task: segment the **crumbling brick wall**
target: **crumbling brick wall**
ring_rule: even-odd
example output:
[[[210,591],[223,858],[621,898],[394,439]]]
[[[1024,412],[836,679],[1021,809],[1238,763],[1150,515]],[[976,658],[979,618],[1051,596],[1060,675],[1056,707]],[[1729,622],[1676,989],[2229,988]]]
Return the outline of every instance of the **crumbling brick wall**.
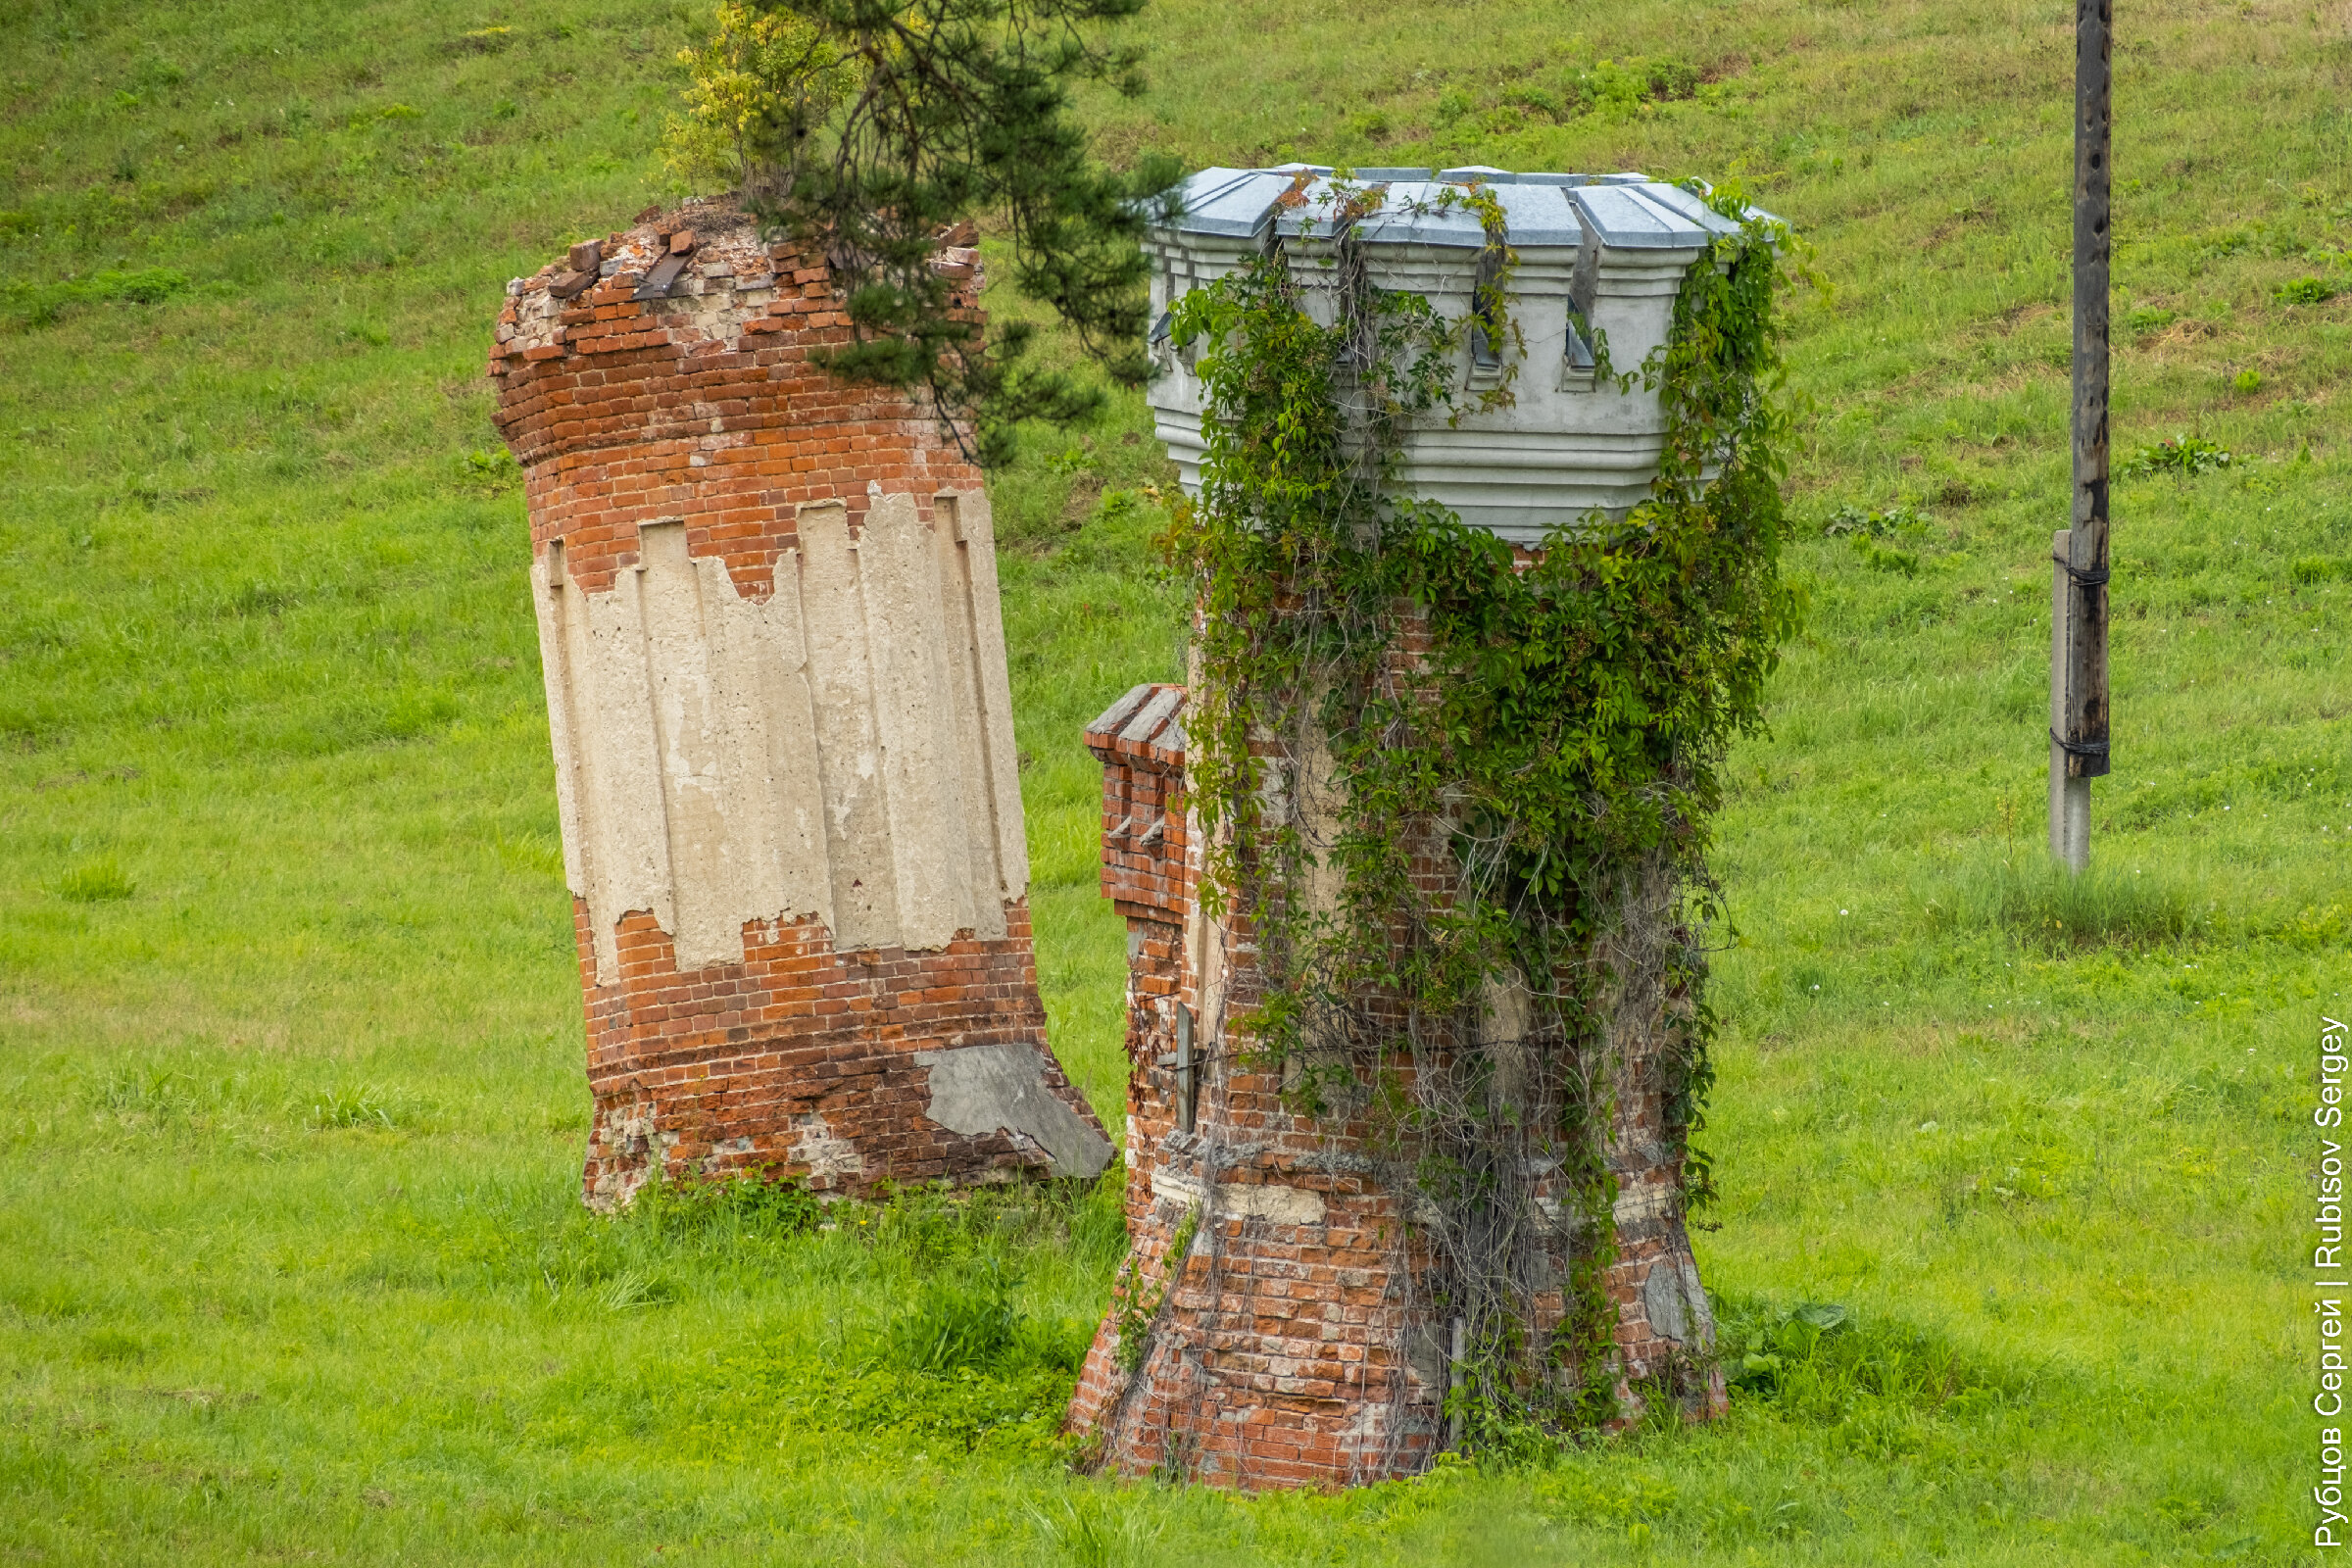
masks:
[[[1357,1484],[1420,1471],[1442,1442],[1447,1334],[1419,1284],[1431,1261],[1369,1152],[1367,1125],[1306,1121],[1285,1108],[1279,1075],[1249,1064],[1246,1040],[1213,1040],[1200,1012],[1206,995],[1213,1014],[1245,1011],[1260,995],[1248,930],[1232,917],[1209,922],[1199,907],[1200,843],[1186,796],[1182,686],[1139,686],[1089,727],[1086,742],[1104,766],[1102,890],[1129,923],[1128,1258],[1084,1367],[1068,1419],[1103,1465],[1131,1474],[1165,1469],[1243,1488]],[[1679,1209],[1679,1164],[1663,1131],[1656,1059],[1636,1041],[1621,1054],[1608,1156],[1621,1189],[1614,1212],[1617,1253],[1603,1283],[1617,1310],[1615,1380],[1627,1408],[1638,1408],[1637,1384],[1704,1353],[1713,1331]],[[1549,1335],[1566,1305],[1558,1289],[1536,1300],[1532,1336]],[[1188,1127],[1180,1056],[1200,1060]],[[1562,1280],[1572,1263],[1563,1245],[1552,1265]],[[1201,1034],[1179,1053],[1180,1030]]]
[[[811,351],[850,337],[827,265],[812,249],[764,243],[744,214],[708,202],[641,220],[511,286],[491,361],[500,428],[526,471],[538,618],[586,1008],[595,1118],[584,1180],[591,1202],[624,1200],[646,1177],[758,1169],[855,1194],[880,1183],[1100,1171],[1110,1144],[1047,1047],[1026,902],[1027,869],[988,503],[978,474],[930,408],[891,389],[841,382],[811,362]],[[977,326],[978,256],[949,247],[935,261]]]

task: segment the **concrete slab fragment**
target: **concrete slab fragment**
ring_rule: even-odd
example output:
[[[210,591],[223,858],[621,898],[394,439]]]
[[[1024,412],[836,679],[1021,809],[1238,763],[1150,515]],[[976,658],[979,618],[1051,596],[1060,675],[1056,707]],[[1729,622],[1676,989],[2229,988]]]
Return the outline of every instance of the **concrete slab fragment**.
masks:
[[[985,1044],[914,1054],[915,1064],[929,1068],[929,1119],[952,1131],[977,1137],[1001,1131],[1021,1134],[1035,1141],[1052,1157],[1056,1175],[1089,1178],[1099,1175],[1110,1161],[1113,1148],[1098,1129],[1078,1116],[1047,1086],[1045,1054],[1036,1047],[1016,1044]]]

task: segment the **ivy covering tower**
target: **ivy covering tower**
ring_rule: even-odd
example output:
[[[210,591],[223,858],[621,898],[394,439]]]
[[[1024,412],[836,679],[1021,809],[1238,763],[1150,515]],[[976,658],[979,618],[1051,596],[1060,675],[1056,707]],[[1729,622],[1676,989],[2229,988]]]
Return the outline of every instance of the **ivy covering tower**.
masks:
[[[1177,219],[1155,229],[1159,425],[1196,498],[1170,542],[1199,606],[1189,688],[1140,689],[1089,733],[1106,767],[1105,884],[1132,923],[1131,1256],[1073,1410],[1107,1462],[1256,1485],[1377,1478],[1419,1466],[1443,1441],[1488,1446],[1612,1422],[1660,1397],[1703,1410],[1720,1398],[1684,1218],[1711,1190],[1696,1133],[1711,1077],[1706,941],[1717,912],[1706,859],[1726,746],[1761,720],[1763,686],[1798,607],[1776,570],[1782,534],[1773,311],[1786,231],[1731,192],[1486,170],[1334,172],[1298,167],[1194,175]]]

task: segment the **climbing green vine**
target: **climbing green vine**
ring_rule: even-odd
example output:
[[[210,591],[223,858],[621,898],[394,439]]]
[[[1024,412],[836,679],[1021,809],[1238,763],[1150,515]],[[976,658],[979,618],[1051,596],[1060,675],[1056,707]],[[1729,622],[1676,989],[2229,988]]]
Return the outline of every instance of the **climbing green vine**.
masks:
[[[1662,398],[1667,437],[1652,494],[1622,520],[1596,514],[1553,532],[1532,556],[1395,488],[1399,454],[1414,423],[1506,405],[1524,345],[1506,311],[1512,257],[1491,191],[1461,190],[1489,235],[1468,314],[1449,321],[1424,297],[1374,288],[1354,235],[1381,197],[1342,181],[1331,200],[1329,255],[1270,253],[1179,301],[1172,333],[1196,354],[1205,404],[1201,494],[1169,535],[1173,562],[1198,594],[1197,670],[1187,720],[1189,787],[1207,833],[1203,905],[1252,933],[1264,989],[1235,1026],[1260,1065],[1279,1068],[1294,1110],[1360,1133],[1395,1190],[1417,1192],[1415,1240],[1434,1260],[1425,1308],[1461,1325],[1447,1415],[1474,1445],[1531,1423],[1555,1430],[1594,1425],[1614,1412],[1609,1139],[1618,1061],[1649,1053],[1690,1204],[1713,1192],[1706,1156],[1692,1146],[1712,1078],[1704,933],[1719,913],[1706,861],[1725,748],[1761,722],[1763,687],[1801,606],[1778,573],[1782,431],[1773,310],[1788,236],[1726,190],[1711,205],[1740,225],[1688,270],[1667,343],[1621,385],[1638,378]],[[1480,392],[1465,389],[1462,366],[1483,344],[1509,368]],[[1558,1325],[1538,1337],[1533,1303],[1555,1291]],[[1330,290],[1326,326],[1306,296]]]
[[[1170,1288],[1183,1271],[1200,1223],[1200,1205],[1190,1207],[1171,1238],[1160,1277],[1155,1281],[1145,1281],[1139,1260],[1131,1255],[1115,1281],[1111,1293],[1117,1339],[1114,1359],[1121,1372],[1130,1375],[1139,1369],[1149,1353],[1153,1328]]]

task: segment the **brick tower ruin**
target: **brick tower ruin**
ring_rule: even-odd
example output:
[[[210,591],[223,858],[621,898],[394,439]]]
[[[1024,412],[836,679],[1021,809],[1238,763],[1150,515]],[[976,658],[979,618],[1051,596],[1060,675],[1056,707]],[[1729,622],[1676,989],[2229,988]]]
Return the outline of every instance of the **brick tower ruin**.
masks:
[[[1184,686],[1138,686],[1088,728],[1086,742],[1104,767],[1102,889],[1129,925],[1127,1196],[1132,1250],[1080,1378],[1069,1421],[1112,1470],[1173,1472],[1242,1488],[1358,1484],[1420,1471],[1445,1440],[1450,1333],[1422,1283],[1432,1258],[1415,1235],[1428,1200],[1390,1179],[1362,1120],[1311,1120],[1285,1107],[1281,1073],[1251,1064],[1249,1041],[1229,1024],[1262,994],[1250,933],[1235,914],[1208,918],[1197,898],[1203,857],[1187,792]],[[1376,283],[1424,293],[1454,318],[1468,311],[1486,235],[1474,211],[1436,199],[1446,184],[1485,183],[1499,200],[1518,260],[1510,308],[1528,342],[1515,404],[1415,430],[1401,453],[1399,487],[1525,548],[1595,512],[1620,517],[1648,492],[1665,432],[1657,395],[1595,375],[1594,344],[1605,340],[1617,368],[1635,367],[1665,337],[1682,275],[1731,224],[1686,192],[1630,175],[1593,178],[1473,171],[1359,171],[1358,180],[1389,185],[1387,206],[1358,229]],[[1659,993],[1623,1005],[1611,1033],[1611,1119],[1599,1140],[1614,1183],[1613,1256],[1599,1284],[1616,1310],[1611,1375],[1622,1410],[1665,1387],[1697,1412],[1721,1408],[1721,1380],[1705,1366],[1714,1327],[1684,1225],[1682,1156],[1665,1127],[1658,1025],[1681,999]],[[1316,192],[1327,171],[1295,166],[1273,171],[1210,170],[1187,181],[1180,215],[1154,233],[1156,311],[1260,251],[1275,229],[1314,311],[1315,262],[1329,248]],[[1533,1202],[1548,1220],[1528,1343],[1541,1344],[1562,1318],[1573,1260],[1597,1247],[1540,1176]],[[1163,440],[1193,489],[1203,445],[1201,384],[1165,340],[1152,396]],[[1458,372],[1472,389],[1498,372],[1474,337]],[[1304,776],[1294,786],[1310,802],[1322,785]]]
[[[849,338],[825,260],[812,251],[762,243],[751,219],[718,204],[696,204],[611,236],[510,287],[491,362],[500,429],[526,471],[536,608],[583,992],[595,1112],[583,1181],[592,1204],[625,1201],[646,1179],[758,1170],[846,1194],[888,1183],[1100,1173],[1112,1152],[1100,1123],[1048,1049],[1028,921],[1026,853],[989,506],[979,475],[929,410],[894,390],[842,383],[809,363],[810,349]],[[946,247],[935,261],[977,324],[978,255]]]

